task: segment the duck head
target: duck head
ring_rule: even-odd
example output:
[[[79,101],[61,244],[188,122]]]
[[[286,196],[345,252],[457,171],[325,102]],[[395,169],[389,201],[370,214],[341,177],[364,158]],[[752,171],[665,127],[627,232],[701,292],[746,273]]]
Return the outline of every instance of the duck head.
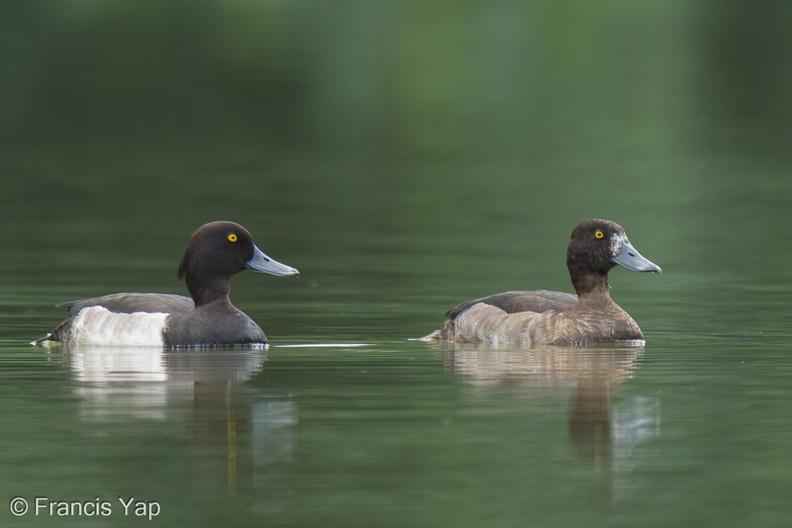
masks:
[[[573,230],[567,251],[567,262],[571,278],[578,294],[581,295],[601,285],[607,288],[607,276],[609,271],[618,265],[633,271],[661,273],[661,268],[641,255],[630,242],[624,230],[620,225],[608,220],[594,219],[582,222]]]

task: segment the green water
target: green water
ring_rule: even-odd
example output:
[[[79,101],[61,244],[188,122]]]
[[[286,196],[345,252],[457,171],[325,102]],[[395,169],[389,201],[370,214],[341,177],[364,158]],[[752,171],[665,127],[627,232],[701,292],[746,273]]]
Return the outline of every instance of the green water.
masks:
[[[503,2],[472,7],[433,2],[290,3],[200,2],[112,3],[67,1],[53,6],[25,1],[0,17],[0,246],[0,524],[4,526],[145,525],[156,507],[160,525],[560,527],[595,526],[792,527],[790,239],[792,96],[790,8],[783,3],[605,3]],[[302,271],[298,280],[242,272],[232,282],[232,297],[270,336],[269,351],[171,352],[155,349],[39,349],[28,344],[62,320],[58,302],[120,291],[185,292],[174,276],[187,238],[200,224],[217,219],[240,221],[270,256]],[[501,350],[451,348],[409,340],[437,328],[446,309],[463,300],[510,289],[571,290],[564,264],[567,239],[576,223],[595,216],[622,223],[637,250],[664,269],[662,276],[612,271],[613,298],[637,320],[648,340],[644,348]],[[58,515],[59,502],[92,503],[107,516]],[[9,509],[16,496],[29,502],[28,512],[16,518]],[[120,500],[143,504],[140,518]]]

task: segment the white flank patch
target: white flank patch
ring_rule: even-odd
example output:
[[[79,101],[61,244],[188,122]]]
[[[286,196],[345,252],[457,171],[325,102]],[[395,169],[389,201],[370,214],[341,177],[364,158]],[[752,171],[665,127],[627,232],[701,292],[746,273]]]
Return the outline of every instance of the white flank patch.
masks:
[[[114,313],[101,306],[93,306],[80,311],[72,322],[71,334],[69,342],[80,344],[117,346],[163,346],[163,337],[162,333],[166,323],[167,313],[155,313],[137,312],[129,314]]]

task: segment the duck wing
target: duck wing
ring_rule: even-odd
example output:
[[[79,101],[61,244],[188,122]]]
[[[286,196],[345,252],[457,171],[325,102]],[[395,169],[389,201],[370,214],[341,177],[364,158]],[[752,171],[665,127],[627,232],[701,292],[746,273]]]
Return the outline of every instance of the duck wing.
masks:
[[[55,306],[59,308],[66,308],[70,317],[76,314],[82,309],[93,306],[101,306],[112,312],[119,313],[133,313],[137,312],[160,313],[174,313],[183,312],[194,308],[193,300],[185,296],[170,294],[146,293],[119,293],[93,298],[70,301]]]
[[[461,314],[476,304],[483,303],[496,307],[507,313],[532,312],[540,313],[552,310],[560,312],[574,305],[577,301],[577,295],[553,291],[539,290],[537,291],[513,291],[505,292],[463,302],[454,307],[446,313],[445,317],[454,320]]]

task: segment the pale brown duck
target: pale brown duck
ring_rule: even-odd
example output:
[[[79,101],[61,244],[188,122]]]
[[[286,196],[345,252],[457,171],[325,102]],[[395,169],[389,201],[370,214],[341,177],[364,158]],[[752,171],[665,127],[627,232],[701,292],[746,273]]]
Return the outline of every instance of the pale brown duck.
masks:
[[[575,345],[610,342],[643,341],[644,335],[632,317],[613,301],[609,293],[608,272],[618,264],[633,271],[661,274],[661,268],[642,256],[631,244],[621,226],[609,220],[593,219],[580,223],[572,233],[567,252],[567,265],[576,295],[551,291],[511,291],[463,302],[444,314],[448,318],[439,329],[422,338],[426,340],[438,339],[458,343],[518,344],[522,346],[532,346],[542,344]]]

